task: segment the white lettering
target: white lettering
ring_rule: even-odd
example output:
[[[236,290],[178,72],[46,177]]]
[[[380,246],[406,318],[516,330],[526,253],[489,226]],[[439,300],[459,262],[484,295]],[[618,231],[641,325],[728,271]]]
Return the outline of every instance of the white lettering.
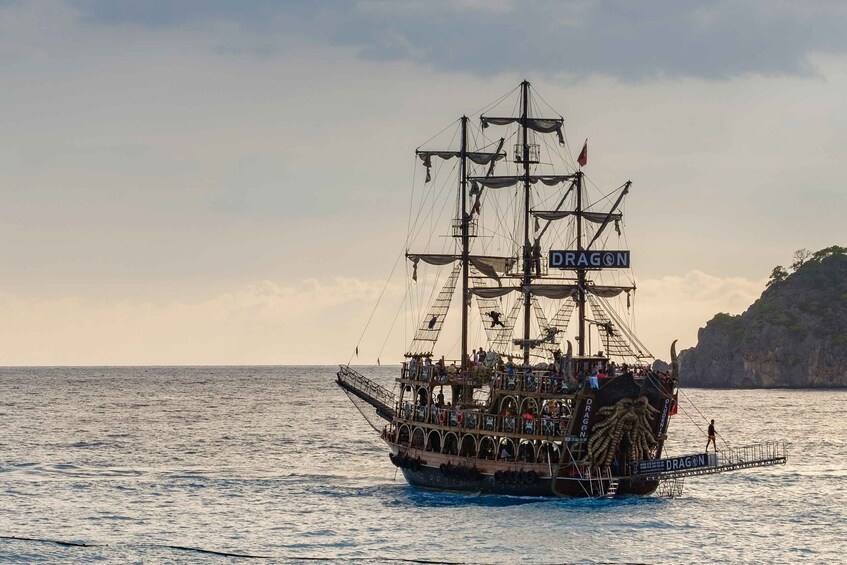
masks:
[[[552,252],[550,258],[550,267],[560,267],[563,261],[562,258],[563,253],[557,252]]]
[[[551,267],[568,269],[585,268],[628,268],[630,265],[630,251],[596,251],[595,250],[550,250],[549,255],[549,263]]]
[[[658,425],[657,435],[662,435],[664,430],[665,423],[667,422],[667,415],[669,407],[670,399],[665,399],[662,413],[660,417],[659,426]]]
[[[579,438],[584,440],[587,436],[590,419],[591,412],[593,400],[589,398],[586,400],[585,407],[581,424]]]

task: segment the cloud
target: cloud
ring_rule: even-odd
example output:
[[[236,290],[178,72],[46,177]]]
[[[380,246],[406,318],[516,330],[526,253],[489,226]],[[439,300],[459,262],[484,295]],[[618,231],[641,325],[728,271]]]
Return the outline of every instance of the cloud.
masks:
[[[0,295],[0,365],[212,364],[329,364],[347,361],[371,310],[384,285],[350,278],[337,278],[327,281],[305,280],[295,285],[282,285],[265,281],[207,297],[174,301],[113,301],[71,296],[54,299],[34,298],[6,293]],[[389,287],[386,300],[397,302]],[[387,327],[385,319],[379,323]]]
[[[264,281],[206,297],[168,301],[114,301],[75,297],[44,299],[0,293],[0,365],[219,364],[332,364],[348,362],[358,342],[361,355],[352,362],[375,363],[378,356],[384,363],[399,362],[419,321],[419,315],[404,316],[397,308],[405,294],[402,285],[341,277],[325,281],[305,280],[291,286]],[[696,344],[696,331],[717,312],[741,313],[760,295],[765,282],[731,277],[716,277],[695,270],[684,275],[645,280],[639,284],[635,303],[638,334],[656,356],[666,358],[671,340],[679,338],[682,348]],[[438,351],[457,357],[454,331],[447,329]],[[382,294],[379,308],[373,308]],[[471,333],[481,339],[478,329]]]
[[[667,77],[696,77],[721,80],[744,74],[783,75],[808,75],[813,72],[808,57],[817,52],[845,53],[847,38],[842,32],[847,22],[847,8],[838,3],[769,1],[677,2],[662,0],[635,3],[616,0],[519,2],[504,0],[492,3],[473,0],[449,1],[274,2],[267,0],[237,2],[188,0],[183,2],[149,1],[78,0],[71,3],[86,21],[104,25],[145,26],[158,29],[224,20],[255,31],[265,38],[285,32],[306,41],[318,39],[355,49],[361,58],[385,61],[410,61],[437,69],[486,76],[507,72],[559,75],[581,78],[596,74],[612,76],[628,81]]]
[[[668,360],[670,343],[676,338],[680,341],[678,350],[693,346],[697,343],[697,333],[715,314],[723,312],[735,315],[744,312],[761,294],[765,287],[766,279],[752,280],[739,277],[718,277],[695,270],[680,276],[670,276],[639,281],[636,297],[636,317],[638,321],[639,336],[657,357]]]

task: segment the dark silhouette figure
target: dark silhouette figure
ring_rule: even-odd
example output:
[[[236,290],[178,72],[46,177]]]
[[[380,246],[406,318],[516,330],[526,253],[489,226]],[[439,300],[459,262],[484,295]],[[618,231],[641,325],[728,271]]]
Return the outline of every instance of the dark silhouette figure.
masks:
[[[715,422],[713,418],[708,428],[708,437],[706,449],[706,452],[708,452],[708,447],[710,443],[712,444],[716,453],[717,453],[716,442],[716,433],[714,425]]]
[[[433,329],[437,321],[437,316],[434,315],[431,319],[428,324],[428,329]]]
[[[486,314],[492,319],[490,328],[493,328],[497,326],[505,327],[504,323],[500,319],[501,314],[496,311],[491,311]]]

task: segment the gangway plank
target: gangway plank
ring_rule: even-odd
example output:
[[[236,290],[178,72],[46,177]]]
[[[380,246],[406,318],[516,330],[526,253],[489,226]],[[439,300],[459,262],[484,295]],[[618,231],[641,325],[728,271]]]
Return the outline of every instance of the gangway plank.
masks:
[[[340,387],[371,405],[376,409],[377,415],[390,422],[395,414],[395,395],[384,387],[367,378],[348,366],[340,364],[336,382]]]
[[[752,468],[786,464],[785,446],[784,442],[766,442],[757,444],[735,448],[718,452],[707,466],[684,467],[633,473],[629,478],[640,480],[668,480],[703,475],[708,475]]]

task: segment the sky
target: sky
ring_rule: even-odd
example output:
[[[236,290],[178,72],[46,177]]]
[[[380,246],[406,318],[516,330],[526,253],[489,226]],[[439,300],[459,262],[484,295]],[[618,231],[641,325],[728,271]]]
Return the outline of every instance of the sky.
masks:
[[[588,173],[597,185],[616,186],[631,178],[626,227],[638,283],[638,335],[663,359],[673,338],[684,348],[696,344],[697,331],[717,312],[741,313],[759,296],[774,265],[790,265],[793,250],[845,244],[847,125],[847,6],[838,2],[509,1],[505,0],[310,2],[194,0],[173,1],[0,1],[0,365],[346,364],[358,342],[361,363],[400,361],[404,336],[386,338],[403,286],[385,282],[404,244],[415,148],[464,113],[471,113],[527,79],[562,116],[572,146],[590,138]],[[379,295],[381,307],[367,323]]]

